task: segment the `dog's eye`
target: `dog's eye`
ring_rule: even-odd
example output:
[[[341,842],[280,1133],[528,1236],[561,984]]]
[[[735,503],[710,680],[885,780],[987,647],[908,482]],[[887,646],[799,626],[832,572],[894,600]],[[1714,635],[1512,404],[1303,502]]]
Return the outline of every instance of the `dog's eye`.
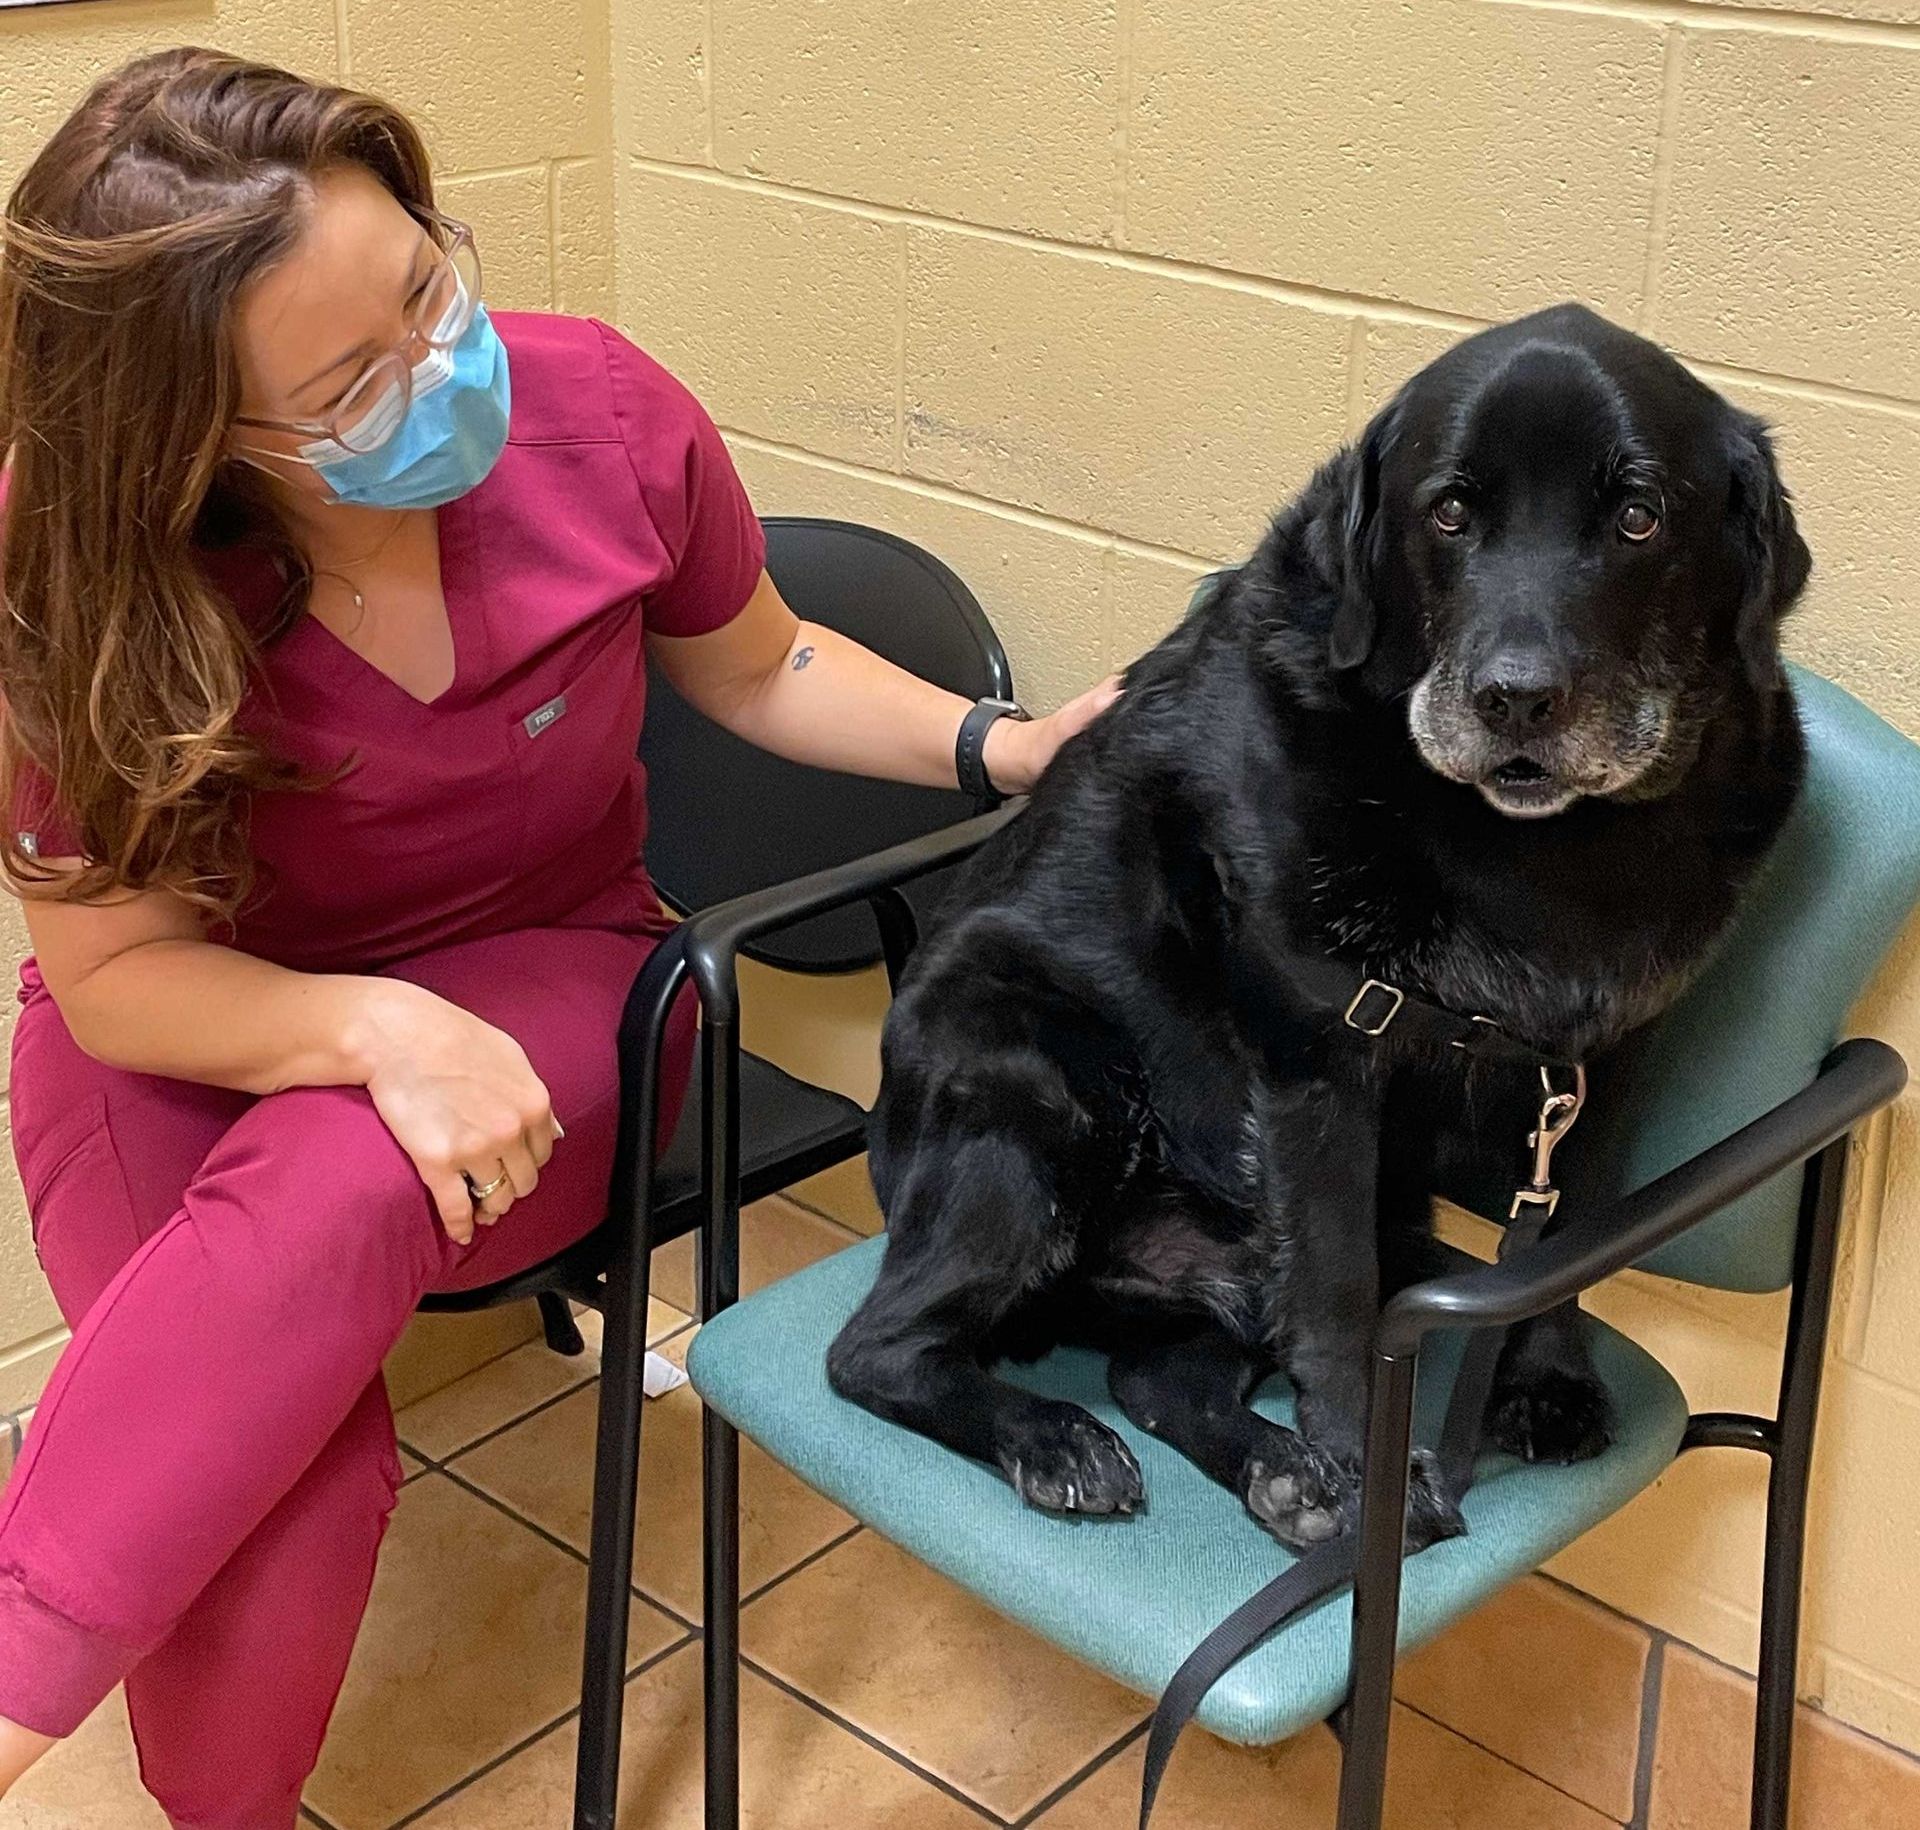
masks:
[[[1659,529],[1660,517],[1652,507],[1643,502],[1630,502],[1620,510],[1617,522],[1620,533],[1627,539],[1634,542],[1643,542],[1651,538]]]
[[[1430,508],[1430,516],[1437,529],[1444,534],[1451,536],[1464,532],[1469,520],[1468,504],[1458,494],[1448,493],[1437,499]]]

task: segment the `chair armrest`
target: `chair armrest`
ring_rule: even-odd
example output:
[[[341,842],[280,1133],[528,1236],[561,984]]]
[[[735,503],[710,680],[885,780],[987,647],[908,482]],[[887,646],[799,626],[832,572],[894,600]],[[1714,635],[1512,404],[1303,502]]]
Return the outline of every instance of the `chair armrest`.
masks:
[[[1393,1359],[1417,1352],[1425,1335],[1436,1328],[1508,1325],[1554,1308],[1623,1269],[1772,1177],[1847,1135],[1860,1121],[1891,1102],[1906,1084],[1907,1070],[1901,1055],[1880,1041],[1862,1038],[1843,1043],[1829,1055],[1812,1084],[1711,1147],[1625,1198],[1574,1219],[1531,1247],[1495,1264],[1410,1286],[1386,1304],[1374,1337],[1377,1352]]]
[[[679,925],[688,966],[700,990],[704,1014],[711,1023],[737,1019],[737,956],[746,943],[762,935],[854,902],[868,900],[965,858],[1018,816],[1026,803],[1017,800],[990,812],[837,866],[740,896],[698,912]]]

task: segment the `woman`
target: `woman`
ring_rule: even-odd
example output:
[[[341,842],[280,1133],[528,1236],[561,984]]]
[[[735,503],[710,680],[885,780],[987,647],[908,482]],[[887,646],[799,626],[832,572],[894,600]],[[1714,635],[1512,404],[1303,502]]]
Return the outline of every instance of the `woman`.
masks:
[[[399,1476],[380,1364],[423,1293],[495,1281],[552,1254],[593,1218],[609,1172],[617,1089],[612,1039],[625,990],[665,922],[641,864],[645,779],[634,759],[647,665],[732,732],[794,760],[932,785],[954,782],[956,735],[972,708],[787,610],[763,568],[762,534],[715,429],[685,391],[617,333],[589,320],[486,314],[470,234],[434,211],[426,156],[410,123],[378,101],[200,50],[152,56],[101,82],[42,152],[11,199],[0,288],[0,448],[9,448],[0,649],[7,714],[0,784],[15,812],[3,856],[33,937],[14,1047],[13,1132],[42,1262],[73,1332],[0,1510],[0,1791],[125,1679],[146,1782],[176,1824],[253,1830],[292,1825],[346,1662]],[[1111,695],[1112,683],[1042,721],[989,723],[982,758],[994,785],[1018,792]],[[676,1099],[691,1045],[686,1023],[672,1041]]]

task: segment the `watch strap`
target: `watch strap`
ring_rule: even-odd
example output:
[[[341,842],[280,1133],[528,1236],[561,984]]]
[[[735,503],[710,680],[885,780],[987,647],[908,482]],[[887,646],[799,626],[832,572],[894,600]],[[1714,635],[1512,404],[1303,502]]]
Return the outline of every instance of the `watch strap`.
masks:
[[[981,803],[997,798],[997,792],[988,778],[984,763],[984,747],[987,731],[1003,716],[1025,721],[1029,715],[1016,702],[982,697],[962,720],[956,740],[955,757],[956,777],[960,790]]]

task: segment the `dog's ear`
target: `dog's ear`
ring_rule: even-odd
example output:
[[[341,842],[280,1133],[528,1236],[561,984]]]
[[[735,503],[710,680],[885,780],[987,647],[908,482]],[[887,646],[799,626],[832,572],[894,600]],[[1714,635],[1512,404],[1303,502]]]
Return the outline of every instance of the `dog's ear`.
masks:
[[[1339,505],[1340,596],[1329,631],[1328,661],[1336,672],[1362,667],[1372,652],[1377,632],[1378,614],[1373,590],[1380,539],[1380,482],[1382,465],[1398,434],[1402,406],[1398,397],[1373,418],[1357,446],[1348,453],[1343,499]]]
[[[1753,684],[1761,690],[1771,686],[1777,675],[1779,625],[1803,589],[1811,568],[1811,554],[1798,529],[1788,493],[1780,477],[1771,439],[1765,423],[1753,415],[1736,413],[1729,434],[1730,483],[1728,521],[1736,545],[1741,584],[1735,631],[1740,657]]]

